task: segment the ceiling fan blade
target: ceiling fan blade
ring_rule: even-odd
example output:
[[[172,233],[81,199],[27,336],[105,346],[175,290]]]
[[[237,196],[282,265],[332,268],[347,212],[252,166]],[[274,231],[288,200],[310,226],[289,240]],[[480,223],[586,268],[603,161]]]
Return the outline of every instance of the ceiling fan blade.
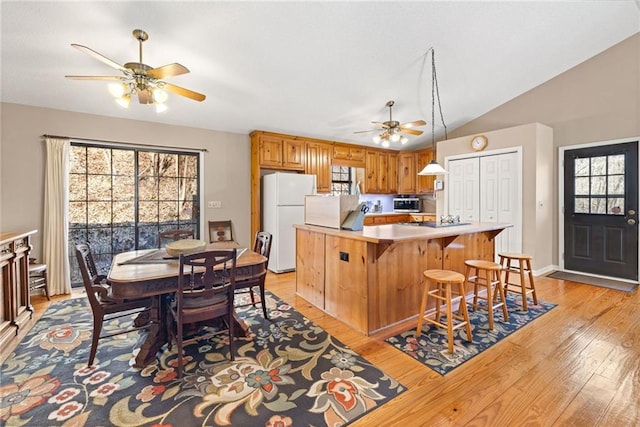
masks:
[[[126,80],[126,77],[122,76],[91,76],[71,75],[67,75],[64,77],[77,80],[98,80],[117,81],[121,81]]]
[[[187,68],[178,63],[172,63],[156,68],[147,71],[147,76],[157,79],[163,79],[169,77],[185,74],[190,72]]]
[[[152,104],[153,100],[149,90],[144,89],[144,90],[137,89],[136,91],[138,96],[139,103],[142,104]]]
[[[127,73],[130,71],[123,66],[95,51],[85,46],[77,44],[71,44],[71,46],[108,65],[114,68]]]
[[[385,124],[387,123],[372,121],[371,123],[375,124],[384,128],[389,128],[389,125]]]
[[[409,128],[413,127],[422,126],[426,125],[426,122],[423,120],[419,120],[415,121],[401,124],[401,127]]]
[[[375,132],[379,132],[382,130],[378,129],[372,129],[374,130],[357,131],[353,133],[355,134],[364,133]]]
[[[206,96],[203,94],[168,83],[163,83],[163,87],[168,91],[200,102],[205,100]]]
[[[400,128],[400,132],[409,134],[414,135],[420,135],[424,132],[423,131],[417,130],[412,129]]]

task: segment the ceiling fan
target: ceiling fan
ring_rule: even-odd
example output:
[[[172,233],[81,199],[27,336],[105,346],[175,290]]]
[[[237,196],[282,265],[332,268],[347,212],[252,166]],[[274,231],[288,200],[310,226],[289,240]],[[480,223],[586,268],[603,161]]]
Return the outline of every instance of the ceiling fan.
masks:
[[[409,140],[399,133],[415,135],[421,135],[424,131],[412,129],[414,127],[427,125],[424,120],[419,120],[402,124],[398,121],[393,120],[392,115],[392,108],[394,104],[393,100],[386,102],[386,106],[389,108],[389,121],[381,122],[372,121],[372,123],[378,125],[379,129],[361,131],[353,132],[355,133],[382,132],[372,138],[376,144],[382,143],[384,147],[389,147],[389,139],[393,142],[400,142],[404,144]]]
[[[205,99],[206,95],[163,81],[162,79],[183,74],[189,73],[189,69],[178,63],[173,63],[155,68],[143,63],[142,54],[142,43],[149,38],[148,34],[140,29],[135,29],[132,33],[139,43],[139,62],[129,62],[121,65],[99,53],[85,46],[77,44],[71,44],[71,46],[106,64],[122,72],[123,76],[90,76],[66,75],[67,78],[78,80],[103,80],[120,82],[109,86],[109,91],[116,97],[116,101],[121,105],[128,107],[132,95],[137,95],[140,104],[156,104],[157,111],[162,111],[166,109],[164,102],[168,97],[165,90],[200,102]]]

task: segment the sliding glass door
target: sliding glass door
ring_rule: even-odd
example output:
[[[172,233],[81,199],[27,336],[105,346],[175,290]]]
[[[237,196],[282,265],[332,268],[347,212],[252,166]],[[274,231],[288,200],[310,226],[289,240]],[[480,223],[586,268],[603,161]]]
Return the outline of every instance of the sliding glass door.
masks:
[[[199,153],[159,151],[72,143],[69,183],[69,251],[72,284],[80,284],[82,280],[75,259],[75,244],[87,242],[91,245],[99,272],[106,274],[114,254],[130,250],[158,248],[158,231],[176,228],[192,230],[197,239],[200,228],[199,191]]]

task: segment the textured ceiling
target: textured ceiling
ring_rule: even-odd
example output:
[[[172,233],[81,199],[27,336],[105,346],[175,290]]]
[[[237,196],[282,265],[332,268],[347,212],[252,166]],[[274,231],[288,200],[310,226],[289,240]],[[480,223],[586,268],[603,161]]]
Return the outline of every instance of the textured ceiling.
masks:
[[[443,114],[449,129],[458,127],[603,51],[640,30],[640,7],[635,0],[569,1],[312,2],[158,2],[48,2],[2,1],[1,8],[1,101],[7,102],[246,134],[257,129],[370,145],[371,133],[355,135],[354,131],[375,129],[371,122],[388,120],[387,100],[395,100],[394,119],[403,122],[425,119],[429,122],[421,137],[411,137],[406,149],[423,146],[431,141],[431,69],[427,49],[434,47]],[[150,37],[144,45],[144,63],[156,67],[178,61],[192,72],[166,81],[206,94],[208,99],[201,103],[170,94],[168,111],[158,115],[152,107],[133,103],[128,111],[116,105],[107,91],[107,82],[66,80],[65,74],[116,75],[120,72],[70,47],[71,42],[85,45],[121,64],[138,61],[138,43],[130,34],[135,27],[146,30]],[[439,137],[443,130],[438,124],[435,131]]]

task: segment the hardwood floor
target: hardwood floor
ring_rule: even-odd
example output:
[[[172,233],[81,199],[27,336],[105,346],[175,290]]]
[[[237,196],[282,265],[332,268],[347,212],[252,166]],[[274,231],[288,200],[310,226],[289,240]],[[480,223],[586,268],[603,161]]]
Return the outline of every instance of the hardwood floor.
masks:
[[[277,275],[269,273],[267,280],[268,289],[408,388],[404,393],[352,424],[354,426],[501,426],[640,426],[640,291],[628,293],[542,277],[535,278],[538,296],[541,300],[558,304],[556,308],[445,376],[440,375],[384,342],[384,337],[365,337],[295,295],[295,273]],[[32,296],[38,317],[48,305],[44,297]],[[3,349],[3,360],[10,349]]]

